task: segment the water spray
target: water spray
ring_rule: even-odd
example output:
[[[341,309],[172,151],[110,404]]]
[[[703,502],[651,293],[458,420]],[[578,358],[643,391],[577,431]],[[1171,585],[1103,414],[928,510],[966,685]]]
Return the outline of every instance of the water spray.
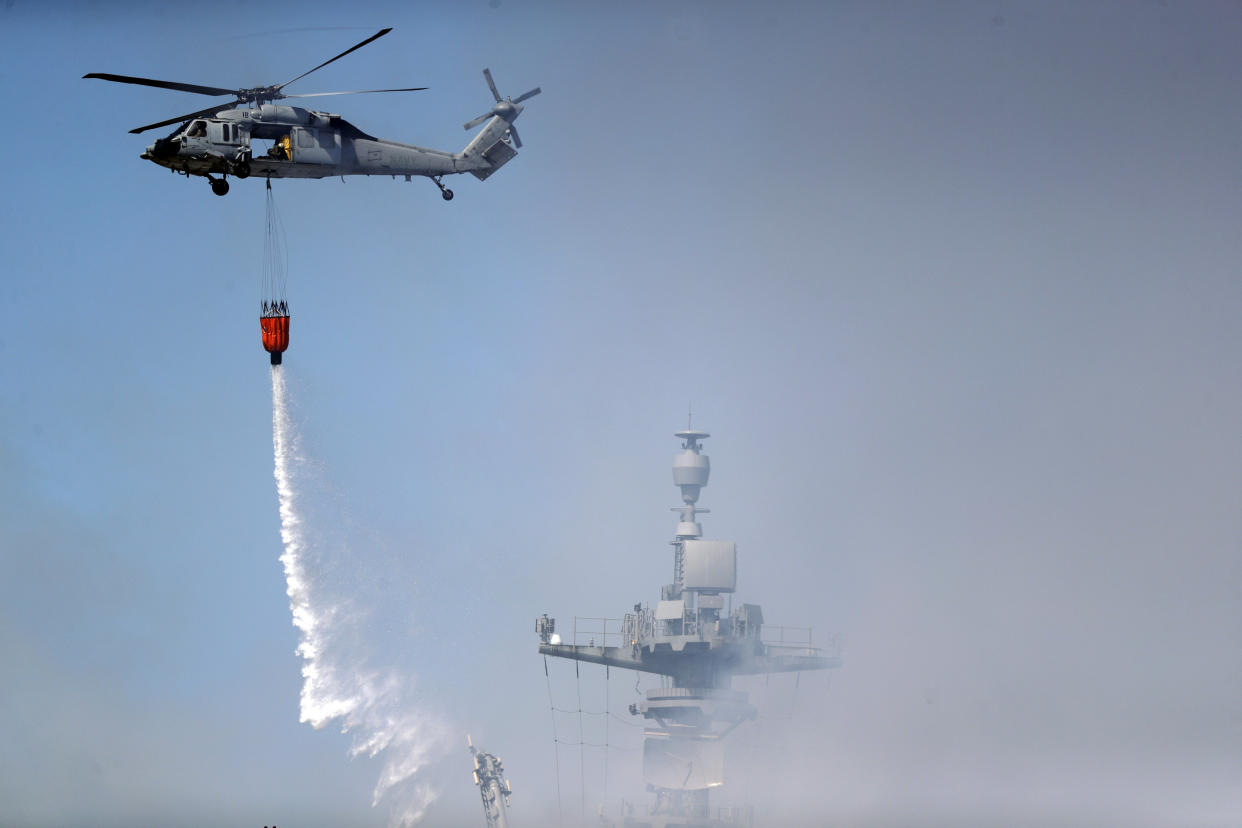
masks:
[[[301,657],[303,684],[300,696],[300,720],[319,730],[333,721],[353,737],[349,755],[375,757],[384,753],[384,765],[373,792],[372,807],[387,799],[391,809],[391,826],[404,828],[417,822],[437,795],[431,787],[414,779],[420,770],[446,747],[447,730],[435,717],[411,703],[412,691],[410,677],[374,668],[357,645],[362,613],[354,611],[350,598],[333,589],[319,562],[349,553],[346,541],[326,528],[341,523],[331,506],[319,507],[308,494],[314,490],[314,467],[301,452],[299,436],[289,412],[289,394],[281,365],[272,364],[274,471],[278,497],[283,551],[280,560],[284,570],[293,623],[300,635],[296,653]]]

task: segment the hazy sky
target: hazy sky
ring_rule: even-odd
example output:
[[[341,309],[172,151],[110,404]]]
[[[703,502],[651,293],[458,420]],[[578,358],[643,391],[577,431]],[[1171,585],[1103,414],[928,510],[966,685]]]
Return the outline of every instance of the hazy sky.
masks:
[[[386,25],[393,34],[297,84],[297,92],[428,85],[426,93],[323,99],[368,133],[439,149],[465,146],[462,124],[489,106],[485,65],[505,95],[543,86],[519,121],[524,150],[487,183],[459,176],[451,204],[429,183],[354,178],[276,184],[289,243],[292,340],[285,367],[305,448],[324,480],[320,516],[345,540],[319,563],[334,595],[365,612],[354,651],[360,663],[415,683],[410,706],[449,735],[421,779],[440,791],[426,825],[482,825],[464,734],[503,759],[514,788],[514,826],[556,825],[558,764],[534,616],[619,615],[671,579],[671,459],[690,404],[713,462],[705,534],[739,542],[739,599],[763,605],[765,619],[842,637],[845,665],[833,674],[746,682],[767,726],[738,730],[725,803],[754,804],[773,826],[1236,826],[1242,823],[1242,57],[1242,3],[717,3],[43,4],[9,0],[0,9],[0,92],[5,103],[0,365],[0,825],[386,826],[390,812],[370,802],[383,759],[348,759],[350,736],[298,723],[300,666],[285,588],[272,460],[270,375],[256,323],[264,222],[262,182],[236,182],[227,198],[137,158],[151,139],[126,130],[205,105],[199,96],[80,79],[92,71],[237,87],[285,81]],[[603,751],[560,749],[560,794],[567,825],[603,798]],[[611,720],[607,805],[648,802],[637,776],[638,729]],[[634,675],[582,670],[583,707],[622,710],[634,696]],[[553,703],[576,707],[573,665],[551,664]],[[577,717],[560,718],[561,738],[577,737]]]

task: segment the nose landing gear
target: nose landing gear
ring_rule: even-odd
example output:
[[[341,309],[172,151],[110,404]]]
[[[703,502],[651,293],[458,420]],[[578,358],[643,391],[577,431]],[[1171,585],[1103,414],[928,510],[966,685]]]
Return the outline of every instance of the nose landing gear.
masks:
[[[450,201],[453,199],[454,195],[453,191],[445,187],[441,182],[441,176],[433,176],[431,179],[441,191],[442,198],[446,201]]]

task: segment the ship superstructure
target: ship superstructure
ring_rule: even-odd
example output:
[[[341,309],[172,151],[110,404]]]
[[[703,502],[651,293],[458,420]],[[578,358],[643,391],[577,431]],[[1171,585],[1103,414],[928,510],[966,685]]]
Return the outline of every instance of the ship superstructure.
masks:
[[[655,609],[639,603],[621,621],[620,645],[563,643],[555,631],[555,620],[545,615],[535,621],[541,654],[668,676],[665,686],[648,690],[644,699],[630,706],[631,714],[644,716],[643,777],[656,799],[648,819],[625,818],[626,826],[721,826],[738,824],[724,813],[712,816],[708,793],[725,783],[723,739],[742,723],[756,718],[756,708],[750,704],[746,693],[732,688],[732,676],[828,669],[840,663],[836,653],[811,646],[810,632],[796,644],[773,643],[763,640],[763,612],[757,604],[732,604],[737,580],[737,547],[733,542],[704,539],[698,516],[709,511],[696,505],[710,474],[710,463],[700,444],[710,434],[689,428],[674,435],[682,440],[682,451],[674,457],[673,477],[682,497],[673,545],[673,581],[663,587]]]

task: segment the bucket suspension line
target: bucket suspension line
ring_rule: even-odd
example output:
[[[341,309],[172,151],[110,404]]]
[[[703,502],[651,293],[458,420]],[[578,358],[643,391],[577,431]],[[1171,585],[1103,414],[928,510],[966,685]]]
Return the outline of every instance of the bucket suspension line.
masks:
[[[287,349],[289,342],[290,317],[286,295],[287,269],[287,239],[277,211],[269,177],[266,188],[266,215],[262,279],[260,287],[261,310],[260,319],[263,348],[270,353],[270,361],[273,366],[281,365],[283,352]]]
[[[266,184],[266,210],[262,291],[261,299],[270,306],[285,302],[288,270],[288,253],[286,232],[276,206],[269,178]]]

